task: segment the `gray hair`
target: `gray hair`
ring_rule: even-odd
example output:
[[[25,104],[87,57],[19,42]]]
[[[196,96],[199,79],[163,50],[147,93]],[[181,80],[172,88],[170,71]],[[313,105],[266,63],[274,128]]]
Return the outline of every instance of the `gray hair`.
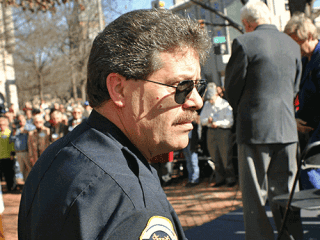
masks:
[[[314,40],[318,38],[318,34],[316,26],[313,24],[311,19],[305,16],[305,14],[301,12],[296,12],[298,13],[294,13],[292,17],[288,22],[285,27],[284,32],[289,35],[295,34],[300,40],[307,40],[309,36],[310,33]]]
[[[263,23],[270,24],[271,22],[271,13],[268,7],[264,2],[259,1],[257,2],[249,2],[244,6],[242,7],[240,11],[241,15],[241,21],[246,20],[249,22],[256,22],[259,20]]]
[[[17,118],[20,116],[24,116],[25,118],[25,114],[24,111],[20,110],[19,110],[16,115],[16,119]]]
[[[205,99],[209,100],[213,98],[217,93],[217,91],[216,84],[214,82],[210,82],[209,84],[208,82],[207,90],[206,94]]]
[[[162,64],[158,57],[160,52],[173,52],[186,47],[193,48],[198,54],[202,64],[208,55],[211,46],[211,42],[206,29],[201,29],[199,23],[175,14],[168,10],[150,9],[152,10],[138,10],[127,13],[121,16],[109,24],[94,40],[88,63],[87,90],[88,99],[91,107],[97,107],[110,98],[106,84],[106,78],[111,73],[117,73],[123,76],[128,80],[145,79],[155,71],[161,68]]]

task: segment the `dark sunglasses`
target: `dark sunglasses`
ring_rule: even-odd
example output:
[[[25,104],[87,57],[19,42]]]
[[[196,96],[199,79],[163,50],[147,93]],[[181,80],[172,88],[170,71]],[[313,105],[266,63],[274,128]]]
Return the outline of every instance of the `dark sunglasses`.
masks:
[[[200,96],[203,97],[205,93],[207,86],[207,81],[202,79],[200,80],[186,80],[179,82],[177,86],[169,85],[162,83],[149,80],[141,79],[139,80],[146,81],[170,87],[176,88],[175,97],[175,101],[177,104],[181,104],[185,103],[187,97],[193,89],[195,86]]]

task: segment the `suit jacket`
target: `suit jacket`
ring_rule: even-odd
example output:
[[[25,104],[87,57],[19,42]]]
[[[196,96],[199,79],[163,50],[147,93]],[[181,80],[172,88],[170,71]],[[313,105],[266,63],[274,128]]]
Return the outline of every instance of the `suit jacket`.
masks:
[[[254,31],[240,36],[234,40],[232,47],[232,55],[227,65],[225,82],[226,96],[237,116],[236,128],[237,142],[241,144],[268,144],[297,142],[297,127],[295,122],[293,101],[299,87],[301,72],[301,60],[300,47],[287,35],[278,31],[275,25],[265,24],[258,26]]]

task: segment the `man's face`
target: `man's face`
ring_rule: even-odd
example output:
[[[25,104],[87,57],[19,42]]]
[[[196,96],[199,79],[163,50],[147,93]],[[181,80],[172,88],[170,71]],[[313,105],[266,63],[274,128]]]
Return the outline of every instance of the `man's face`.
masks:
[[[82,111],[80,109],[76,108],[75,108],[72,113],[75,120],[83,118],[82,117]]]
[[[12,113],[8,112],[6,112],[5,115],[9,120],[11,122],[12,122],[14,117]]]
[[[61,104],[59,109],[60,109],[61,112],[65,112],[65,108],[64,105]]]
[[[2,132],[6,130],[8,128],[9,124],[8,119],[6,118],[1,117],[0,120],[0,129]]]
[[[62,119],[61,118],[61,114],[53,112],[55,113],[51,114],[51,117],[53,125],[54,126],[60,123]]]
[[[195,87],[187,97],[184,104],[177,104],[174,99],[176,89],[171,87],[159,85],[151,82],[142,81],[128,80],[128,87],[124,89],[125,101],[125,106],[123,119],[125,120],[124,125],[126,134],[129,138],[147,158],[163,153],[184,148],[188,145],[188,133],[193,129],[192,122],[196,114],[195,110],[199,109],[203,106],[203,102]],[[165,84],[177,86],[180,81],[187,80],[198,80],[201,78],[200,71],[200,67],[198,54],[192,49],[183,49],[183,51],[171,52],[163,52],[158,55],[162,62],[162,68],[150,75],[147,79]]]
[[[27,110],[26,113],[27,119],[31,119],[32,117],[32,111],[31,110]]]
[[[23,127],[26,125],[26,120],[24,116],[23,115],[19,115],[18,119],[20,123],[20,126]]]
[[[34,120],[34,125],[35,125],[37,129],[41,129],[44,125],[44,121],[42,117],[35,117]]]

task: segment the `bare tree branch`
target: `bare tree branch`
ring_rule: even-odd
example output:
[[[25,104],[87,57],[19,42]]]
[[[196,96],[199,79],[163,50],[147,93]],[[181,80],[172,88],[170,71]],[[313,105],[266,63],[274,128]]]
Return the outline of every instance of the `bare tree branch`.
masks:
[[[205,4],[195,0],[189,0],[192,2],[202,7],[203,8],[208,10],[214,13],[219,16],[225,20],[229,22],[230,26],[231,26],[238,30],[239,32],[244,33],[243,27],[237,23],[235,22],[230,18],[225,15],[219,11]]]

